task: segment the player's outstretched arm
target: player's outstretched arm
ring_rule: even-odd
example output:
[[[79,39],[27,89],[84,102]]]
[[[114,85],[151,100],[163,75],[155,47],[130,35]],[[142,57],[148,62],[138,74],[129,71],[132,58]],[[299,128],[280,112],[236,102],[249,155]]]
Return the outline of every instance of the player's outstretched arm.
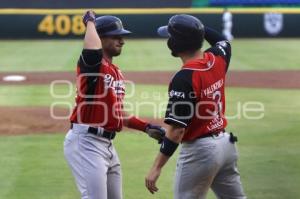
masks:
[[[153,193],[158,191],[158,189],[156,185],[156,182],[160,176],[161,170],[166,163],[176,150],[184,135],[185,129],[181,127],[173,125],[170,125],[165,136],[161,145],[160,151],[156,158],[154,163],[147,176],[145,179],[145,185],[149,191],[153,194]]]
[[[158,125],[154,125],[144,121],[134,116],[130,116],[126,113],[123,113],[123,122],[124,126],[147,133],[150,137],[158,141],[158,143],[161,143],[165,135],[165,129],[162,127]]]

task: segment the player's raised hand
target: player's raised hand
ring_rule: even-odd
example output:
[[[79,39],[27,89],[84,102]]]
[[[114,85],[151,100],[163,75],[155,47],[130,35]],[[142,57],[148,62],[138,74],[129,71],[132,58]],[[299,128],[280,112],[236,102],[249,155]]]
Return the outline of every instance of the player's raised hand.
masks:
[[[165,135],[166,131],[163,127],[156,125],[148,124],[148,125],[145,131],[146,131],[147,134],[152,138],[157,140],[159,144],[161,143]]]
[[[83,15],[82,19],[85,26],[87,26],[88,21],[90,21],[94,23],[95,23],[96,15],[94,11],[93,10],[90,10],[86,11],[87,12]]]

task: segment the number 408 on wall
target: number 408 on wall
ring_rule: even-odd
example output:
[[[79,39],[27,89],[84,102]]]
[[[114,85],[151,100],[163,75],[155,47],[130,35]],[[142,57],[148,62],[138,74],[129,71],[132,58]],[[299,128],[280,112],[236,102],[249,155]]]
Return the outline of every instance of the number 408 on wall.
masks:
[[[82,21],[82,16],[78,15],[71,16],[65,15],[60,15],[56,16],[52,15],[46,15],[39,24],[38,27],[38,31],[41,32],[48,34],[46,35],[51,35],[55,34],[62,35],[62,36],[72,34],[76,35],[80,35],[84,34],[85,30],[85,27]]]

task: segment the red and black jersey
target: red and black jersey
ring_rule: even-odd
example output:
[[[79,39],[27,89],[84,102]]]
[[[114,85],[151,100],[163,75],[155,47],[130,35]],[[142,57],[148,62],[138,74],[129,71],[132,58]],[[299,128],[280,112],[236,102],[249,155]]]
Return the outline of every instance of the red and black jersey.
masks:
[[[227,121],[224,115],[225,113],[225,93],[224,89],[225,85],[225,77],[231,57],[231,47],[228,41],[220,41],[204,52],[204,58],[187,61],[180,71],[175,74],[169,86],[169,101],[165,118],[165,123],[170,124],[174,124],[185,128],[185,134],[182,141],[192,140],[203,135],[225,128],[227,124]]]
[[[123,108],[123,102],[125,91],[124,77],[118,67],[109,62],[104,57],[103,59],[101,50],[101,62],[94,65],[87,64],[82,54],[78,62],[77,69],[77,89],[76,104],[70,118],[70,122],[87,124],[93,126],[98,126],[110,131],[120,131],[123,126],[122,112]]]

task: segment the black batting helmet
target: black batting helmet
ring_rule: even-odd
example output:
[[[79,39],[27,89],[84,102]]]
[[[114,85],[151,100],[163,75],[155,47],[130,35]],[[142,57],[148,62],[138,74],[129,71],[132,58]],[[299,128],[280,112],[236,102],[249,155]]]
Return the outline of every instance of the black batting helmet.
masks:
[[[122,35],[126,35],[131,34],[131,32],[127,30],[125,30],[120,19],[114,16],[106,15],[105,16],[97,17],[95,23],[96,29],[97,31],[100,36],[105,36]]]
[[[188,51],[198,50],[202,47],[204,38],[204,26],[201,21],[197,18],[193,16],[184,14],[175,15],[170,18],[167,26],[159,27],[157,31],[160,36],[164,37],[168,37],[168,46],[171,51],[173,56],[177,56],[177,53]]]

